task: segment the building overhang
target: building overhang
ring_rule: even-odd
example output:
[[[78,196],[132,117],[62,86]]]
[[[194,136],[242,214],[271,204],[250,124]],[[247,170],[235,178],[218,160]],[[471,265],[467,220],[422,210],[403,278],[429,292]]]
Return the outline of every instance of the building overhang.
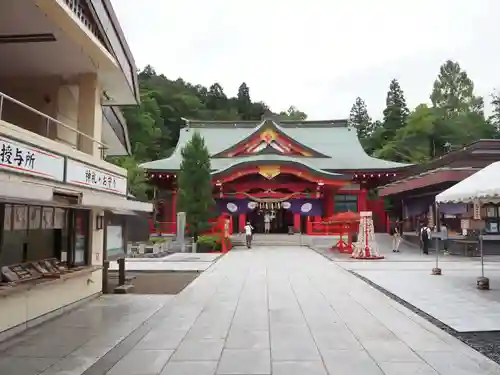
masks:
[[[212,178],[217,183],[224,183],[229,182],[246,175],[255,174],[259,174],[270,180],[281,174],[289,174],[294,175],[308,181],[320,183],[320,184],[341,186],[350,183],[352,179],[352,175],[347,175],[327,172],[313,168],[307,165],[294,161],[283,161],[263,160],[258,162],[253,161],[234,164],[225,169],[212,172]]]
[[[131,154],[131,148],[126,121],[123,115],[118,107],[103,107],[103,115],[102,138],[103,143],[109,148],[105,151],[107,156],[123,156]]]
[[[379,188],[379,196],[384,197],[390,196],[407,192],[417,189],[428,187],[448,182],[458,182],[477,172],[478,168],[442,168],[438,169],[427,171],[418,175],[411,176],[384,186]]]
[[[111,6],[102,0],[79,3],[67,0],[34,0],[30,2],[18,2],[19,10],[23,3],[26,11],[19,11],[28,21],[24,21],[12,16],[13,22],[28,22],[36,25],[38,29],[54,34],[56,41],[50,44],[46,43],[47,48],[43,57],[29,56],[37,54],[39,50],[23,45],[25,58],[30,58],[37,62],[37,75],[60,74],[66,77],[71,77],[77,74],[96,73],[103,91],[102,100],[102,105],[137,105],[139,98],[136,67],[115,16],[111,17],[112,10]],[[18,68],[13,67],[8,75],[20,75],[25,73]],[[86,9],[87,5],[90,9],[90,15],[79,8]],[[5,25],[3,29],[10,30],[15,26]],[[16,74],[12,73],[17,69]]]

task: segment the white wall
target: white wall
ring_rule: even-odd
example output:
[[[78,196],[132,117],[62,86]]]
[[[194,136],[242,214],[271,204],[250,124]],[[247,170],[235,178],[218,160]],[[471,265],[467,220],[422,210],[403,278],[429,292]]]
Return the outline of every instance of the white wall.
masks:
[[[65,306],[100,292],[102,287],[102,271],[100,270],[72,279],[51,281],[44,284],[40,284],[29,290],[9,295],[5,297],[0,297],[0,333],[6,330],[20,325]]]

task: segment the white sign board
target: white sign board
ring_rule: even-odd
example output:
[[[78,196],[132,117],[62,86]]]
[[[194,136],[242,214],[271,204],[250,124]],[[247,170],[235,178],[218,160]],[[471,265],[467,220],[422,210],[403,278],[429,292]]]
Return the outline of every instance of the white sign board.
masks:
[[[126,177],[117,175],[73,160],[68,158],[66,166],[66,183],[90,188],[126,196],[127,194],[127,181]]]
[[[474,202],[473,205],[473,219],[478,220],[482,219],[481,218],[481,206],[479,202]]]
[[[57,181],[63,181],[64,177],[64,157],[24,144],[18,141],[11,140],[0,136],[0,169],[27,174],[41,178],[45,178]]]

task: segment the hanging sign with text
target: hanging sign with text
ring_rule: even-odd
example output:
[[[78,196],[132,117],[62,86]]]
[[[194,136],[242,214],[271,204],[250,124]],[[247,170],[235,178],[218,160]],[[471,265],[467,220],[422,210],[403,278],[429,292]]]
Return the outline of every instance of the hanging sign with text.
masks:
[[[27,174],[41,178],[45,178],[57,181],[63,181],[64,177],[64,157],[57,155],[51,153],[4,137],[0,137],[0,169],[12,171]]]
[[[108,192],[127,196],[127,177],[117,175],[73,160],[68,158],[66,165],[66,181],[68,184],[72,184],[89,188]]]

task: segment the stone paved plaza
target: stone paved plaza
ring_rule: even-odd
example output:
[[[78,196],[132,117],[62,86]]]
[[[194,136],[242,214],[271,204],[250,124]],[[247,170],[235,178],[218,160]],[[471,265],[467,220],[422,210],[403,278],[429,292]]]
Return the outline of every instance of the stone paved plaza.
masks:
[[[295,374],[366,375],[467,375],[500,374],[499,366],[461,342],[373,288],[333,262],[307,248],[293,247],[257,247],[251,250],[234,250],[224,256],[177,296],[107,296],[93,302],[81,309],[24,334],[11,346],[4,344],[0,357],[0,374],[12,375],[159,375],[258,374],[291,375]]]
[[[485,256],[485,276],[490,277],[491,291],[481,291],[476,288],[476,278],[481,275],[481,267],[480,258],[476,257],[444,256],[441,251],[439,259],[439,266],[442,270],[442,276],[431,276],[431,271],[435,264],[435,252],[428,255],[422,255],[417,247],[403,243],[400,247],[401,253],[391,253],[390,237],[382,235],[377,235],[377,241],[381,248],[381,252],[386,258],[382,261],[366,261],[352,260],[348,256],[322,249],[321,253],[334,261],[342,268],[353,271],[378,285],[459,332],[500,331],[500,263],[497,256]]]

